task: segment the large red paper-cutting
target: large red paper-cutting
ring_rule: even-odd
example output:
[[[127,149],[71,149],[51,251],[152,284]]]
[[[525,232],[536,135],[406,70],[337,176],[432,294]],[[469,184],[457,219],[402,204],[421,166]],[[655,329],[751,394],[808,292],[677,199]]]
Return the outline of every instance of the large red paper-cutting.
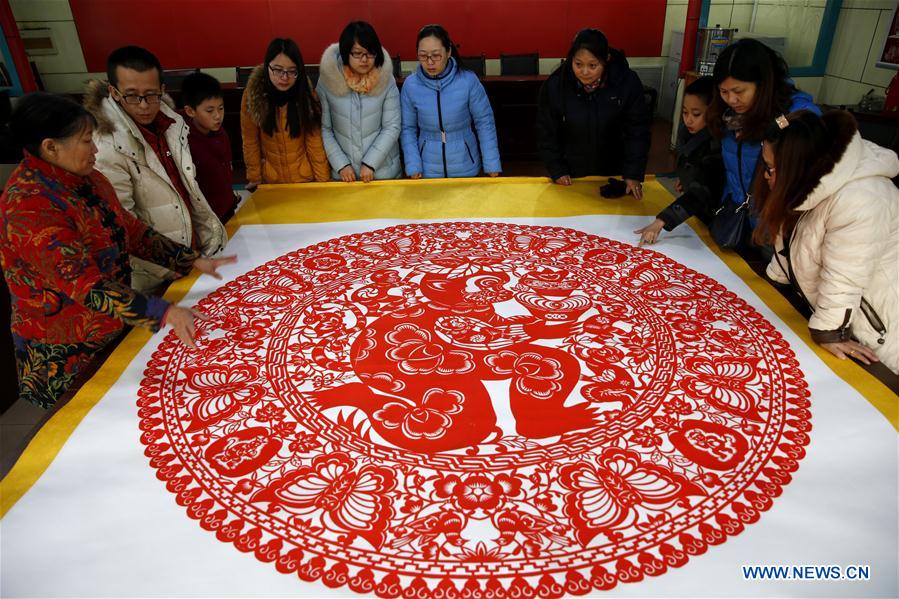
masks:
[[[444,223],[399,226],[319,243],[269,262],[212,294],[199,305],[218,325],[200,323],[198,352],[186,350],[170,332],[152,358],[139,393],[142,438],[153,466],[191,518],[226,542],[302,579],[384,596],[513,596],[581,594],[661,574],[737,534],[769,508],[798,466],[810,431],[809,394],[793,352],[771,324],[718,282],[656,253],[570,229],[490,223]]]

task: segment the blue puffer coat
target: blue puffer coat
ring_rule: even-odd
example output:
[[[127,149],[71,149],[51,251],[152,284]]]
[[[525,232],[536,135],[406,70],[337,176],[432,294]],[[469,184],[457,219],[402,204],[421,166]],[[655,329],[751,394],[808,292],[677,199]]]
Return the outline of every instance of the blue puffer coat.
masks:
[[[750,141],[742,142],[737,140],[734,131],[726,129],[721,144],[721,149],[726,175],[726,184],[721,201],[732,201],[740,205],[744,200],[746,193],[752,193],[753,179],[761,153],[761,143],[757,141]],[[787,113],[803,109],[808,109],[820,115],[821,111],[814,103],[812,98],[809,94],[797,90],[791,97],[791,102]],[[740,177],[741,172],[740,163],[742,161],[742,185]],[[754,226],[755,217],[750,218]]]
[[[322,134],[323,142],[331,168],[333,180],[340,180],[338,171],[350,164],[358,178],[363,162],[374,170],[376,179],[392,179],[401,176],[401,162],[398,142],[401,118],[399,106],[399,93],[393,74],[393,66],[387,50],[383,50],[385,61],[378,73],[378,79],[368,94],[360,94],[350,89],[343,75],[343,67],[338,44],[333,44],[324,51],[320,64],[320,75],[316,89],[322,106]]]
[[[455,59],[451,58],[445,70],[436,78],[429,78],[420,67],[403,84],[401,94],[402,122],[401,143],[407,176],[422,173],[425,178],[450,177],[471,177],[479,175],[483,163],[484,172],[501,172],[501,166],[493,113],[483,86],[472,71],[457,69]],[[472,130],[472,121],[477,131],[477,138]]]

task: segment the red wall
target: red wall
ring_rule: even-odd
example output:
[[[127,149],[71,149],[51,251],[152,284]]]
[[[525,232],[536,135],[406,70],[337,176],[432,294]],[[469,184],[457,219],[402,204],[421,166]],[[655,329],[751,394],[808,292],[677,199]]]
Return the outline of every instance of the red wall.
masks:
[[[336,41],[342,28],[351,20],[367,20],[374,25],[384,46],[395,56],[399,52],[404,60],[414,60],[416,32],[427,23],[439,23],[446,27],[464,56],[485,53],[495,59],[501,53],[520,53],[537,51],[544,57],[563,57],[574,34],[583,27],[595,26],[606,32],[612,46],[624,49],[628,56],[660,56],[667,0],[417,0],[69,0],[89,71],[105,71],[106,56],[114,48],[129,44],[141,45],[156,53],[165,68],[250,66],[261,62],[267,43],[275,36],[291,36],[299,43],[306,62],[317,64],[325,47]]]

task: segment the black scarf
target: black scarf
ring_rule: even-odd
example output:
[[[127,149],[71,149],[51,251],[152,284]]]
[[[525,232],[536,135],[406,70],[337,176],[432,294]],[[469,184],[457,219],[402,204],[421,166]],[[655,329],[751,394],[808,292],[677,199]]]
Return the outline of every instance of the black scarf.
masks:
[[[687,130],[685,126],[681,125],[682,129],[679,129],[678,142],[676,152],[681,155],[689,156],[705,143],[712,137],[710,132],[707,127],[703,129],[695,134],[690,134]]]
[[[268,135],[273,135],[277,127],[276,108],[287,105],[287,121],[290,137],[294,138],[299,137],[301,132],[298,103],[297,101],[300,83],[299,77],[292,87],[284,92],[274,87],[267,72],[264,83],[266,97],[268,101],[269,107],[263,126],[263,131]],[[301,72],[300,76],[305,76]]]

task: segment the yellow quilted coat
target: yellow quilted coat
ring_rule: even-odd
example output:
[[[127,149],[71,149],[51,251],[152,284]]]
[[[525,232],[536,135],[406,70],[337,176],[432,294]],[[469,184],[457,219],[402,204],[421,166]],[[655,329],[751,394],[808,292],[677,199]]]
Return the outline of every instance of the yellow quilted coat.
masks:
[[[276,129],[271,136],[263,131],[262,126],[270,108],[264,84],[266,74],[263,65],[259,65],[252,72],[243,95],[240,114],[243,150],[247,181],[267,184],[288,183],[300,183],[316,181],[330,181],[330,169],[323,145],[320,127],[312,131],[304,131],[299,137],[291,138],[287,124],[287,106],[276,107]]]

